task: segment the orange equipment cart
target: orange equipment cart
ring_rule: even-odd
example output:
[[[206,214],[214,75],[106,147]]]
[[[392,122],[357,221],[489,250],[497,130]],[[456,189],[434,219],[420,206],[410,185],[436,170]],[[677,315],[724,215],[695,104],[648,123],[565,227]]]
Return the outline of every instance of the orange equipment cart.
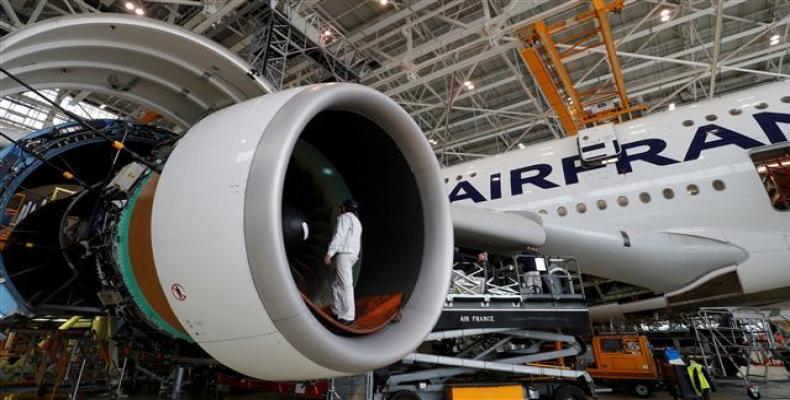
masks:
[[[591,344],[595,361],[586,371],[598,382],[605,382],[619,386],[628,386],[638,397],[649,397],[659,380],[659,376],[653,356],[647,337],[636,334],[608,334],[593,337]]]

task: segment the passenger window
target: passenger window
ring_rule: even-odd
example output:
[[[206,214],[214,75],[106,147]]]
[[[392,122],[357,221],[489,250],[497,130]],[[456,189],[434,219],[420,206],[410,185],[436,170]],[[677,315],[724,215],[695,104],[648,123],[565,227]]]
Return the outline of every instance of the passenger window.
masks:
[[[712,183],[713,188],[717,191],[721,191],[725,190],[726,186],[724,182],[721,180],[714,180]]]
[[[471,174],[470,172],[470,177],[473,178],[477,176],[477,172],[472,172]]]
[[[640,200],[644,203],[649,203],[651,199],[651,198],[650,194],[646,192],[642,192],[639,196]]]
[[[567,211],[566,207],[562,206],[560,206],[559,208],[558,206],[557,212],[559,216],[563,216],[563,217],[567,215]]]
[[[665,199],[673,199],[675,196],[674,191],[670,188],[665,188],[663,191],[663,195]]]
[[[698,194],[699,194],[699,188],[698,186],[694,184],[691,184],[687,186],[687,190],[688,194],[694,196]]]
[[[742,110],[739,108],[734,108],[729,111],[730,114],[734,116],[740,115],[742,114]]]
[[[587,210],[587,208],[585,204],[583,203],[578,203],[576,207],[577,211],[582,214],[586,212]]]
[[[790,103],[790,96],[785,96],[781,98],[781,102],[786,103]]]
[[[544,209],[543,209],[538,212],[541,214],[547,215],[548,213],[548,211]]]
[[[601,347],[603,352],[610,353],[620,353],[623,348],[623,344],[621,339],[603,339],[601,342]]]
[[[755,104],[755,108],[761,110],[766,109],[768,108],[768,104],[763,102],[756,105]]]
[[[687,120],[683,121],[683,126],[688,127],[690,127],[694,125],[694,122],[691,120]]]
[[[463,178],[462,175],[459,175],[455,177],[456,181],[459,181]]]
[[[757,171],[759,178],[765,189],[771,204],[777,210],[782,211],[786,211],[790,210],[790,144],[786,143],[781,147],[762,151],[751,154],[751,157]]]
[[[607,207],[607,202],[604,200],[599,200],[596,202],[598,209],[603,210],[605,210]]]
[[[449,178],[445,177],[444,182],[447,183],[449,182]]]
[[[626,207],[628,204],[628,198],[624,196],[619,196],[617,199],[617,203],[622,207]]]
[[[710,122],[717,120],[717,116],[713,114],[710,114],[705,117],[707,121],[712,121]]]

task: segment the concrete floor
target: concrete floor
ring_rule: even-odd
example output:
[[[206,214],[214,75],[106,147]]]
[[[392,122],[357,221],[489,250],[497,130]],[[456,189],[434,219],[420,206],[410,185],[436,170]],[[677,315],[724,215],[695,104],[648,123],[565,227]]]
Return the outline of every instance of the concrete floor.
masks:
[[[790,380],[782,381],[771,381],[765,384],[758,381],[752,382],[760,387],[761,399],[780,400],[778,399],[790,400]],[[224,400],[303,400],[305,398],[289,396],[281,396],[270,393],[248,392],[238,392],[225,395]],[[712,400],[749,400],[745,393],[745,390],[741,385],[720,385],[717,392],[714,392],[711,397]],[[600,400],[614,400],[639,399],[635,396],[628,393],[620,393],[616,392],[600,395]],[[133,396],[129,396],[126,400],[161,400],[165,398],[154,395],[137,395]],[[672,397],[666,392],[655,392],[650,399],[653,400],[672,400]],[[196,399],[186,393],[182,399],[187,400],[216,400],[213,396],[207,395],[203,397]],[[98,399],[106,400],[108,397],[97,397],[87,396],[86,399]]]
[[[779,400],[781,399],[790,400],[790,380],[786,381],[771,381],[766,384],[762,384],[756,381],[754,383],[760,387],[761,399]],[[749,400],[745,393],[745,389],[739,385],[720,385],[717,391],[712,394],[711,400]],[[279,396],[271,394],[257,393],[234,394],[225,398],[228,400],[304,400],[304,398]],[[638,399],[635,395],[624,393],[601,394],[600,400],[615,400]],[[666,392],[657,392],[652,395],[651,400],[672,400],[672,397]]]
[[[785,399],[790,400],[790,381],[771,381],[765,384],[758,381],[752,382],[760,387],[761,399]],[[721,385],[716,392],[711,395],[711,400],[748,400],[745,390],[742,386],[730,385]],[[637,398],[633,395],[622,393],[612,393],[610,394],[604,394],[599,397],[603,400],[613,400],[632,399]],[[656,400],[669,400],[673,398],[666,392],[658,392],[653,394],[651,399]]]

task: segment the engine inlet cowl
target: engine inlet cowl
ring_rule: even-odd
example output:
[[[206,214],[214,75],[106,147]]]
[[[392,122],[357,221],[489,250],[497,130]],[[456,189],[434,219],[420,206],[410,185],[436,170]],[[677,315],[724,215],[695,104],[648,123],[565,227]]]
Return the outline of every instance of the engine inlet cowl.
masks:
[[[292,89],[246,101],[214,113],[195,125],[177,145],[165,166],[155,194],[152,221],[153,254],[159,278],[172,309],[189,336],[218,361],[245,374],[269,380],[300,380],[360,373],[394,363],[415,349],[432,329],[439,317],[449,281],[453,238],[449,209],[434,153],[410,116],[392,100],[376,91],[360,85],[331,83]],[[356,301],[397,295],[403,298],[396,321],[355,333],[334,329],[320,312],[328,306],[328,287],[333,275],[320,263],[332,234],[339,203],[348,196],[360,202],[359,216],[363,226],[362,251],[355,273]]]

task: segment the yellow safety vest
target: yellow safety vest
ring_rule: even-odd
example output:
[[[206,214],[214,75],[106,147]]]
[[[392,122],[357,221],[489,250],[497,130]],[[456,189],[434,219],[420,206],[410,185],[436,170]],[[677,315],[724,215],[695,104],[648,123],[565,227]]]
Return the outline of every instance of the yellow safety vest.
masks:
[[[697,395],[701,396],[706,389],[709,390],[711,386],[703,372],[702,366],[694,361],[691,361],[689,366],[687,368],[687,372],[690,378],[691,383],[694,390]],[[697,385],[697,378],[699,381],[699,388]]]

